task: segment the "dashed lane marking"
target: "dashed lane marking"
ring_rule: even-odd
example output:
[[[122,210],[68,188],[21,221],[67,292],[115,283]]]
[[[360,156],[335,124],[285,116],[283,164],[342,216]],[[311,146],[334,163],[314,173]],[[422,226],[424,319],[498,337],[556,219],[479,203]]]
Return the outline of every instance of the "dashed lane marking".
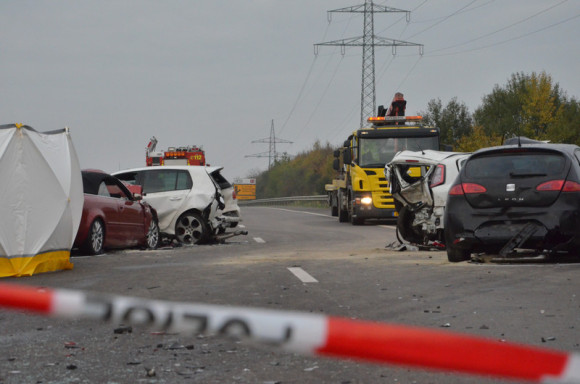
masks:
[[[265,243],[265,240],[261,239],[263,238],[258,237],[254,237],[254,240],[258,243]]]
[[[318,280],[317,280],[301,268],[297,267],[288,267],[288,270],[291,272],[299,279],[304,283],[318,283]]]

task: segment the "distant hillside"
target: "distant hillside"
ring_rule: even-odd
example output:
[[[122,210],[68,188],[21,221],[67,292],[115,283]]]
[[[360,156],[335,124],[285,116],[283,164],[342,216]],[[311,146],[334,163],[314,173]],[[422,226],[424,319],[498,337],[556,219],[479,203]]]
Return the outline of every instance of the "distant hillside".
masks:
[[[324,186],[332,180],[334,173],[332,166],[334,148],[328,143],[323,147],[318,140],[310,150],[300,153],[291,159],[289,157],[285,157],[279,160],[268,170],[253,176],[257,178],[256,189],[256,198],[265,198],[318,195],[325,194]]]

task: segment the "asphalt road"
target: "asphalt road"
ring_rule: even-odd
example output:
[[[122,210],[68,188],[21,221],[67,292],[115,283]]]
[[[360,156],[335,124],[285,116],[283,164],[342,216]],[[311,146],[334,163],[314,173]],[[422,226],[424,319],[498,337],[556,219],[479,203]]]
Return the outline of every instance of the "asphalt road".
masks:
[[[340,223],[325,210],[287,208],[243,207],[244,227],[250,234],[229,239],[223,244],[160,249],[155,251],[132,250],[111,252],[97,257],[74,256],[74,270],[6,280],[18,284],[71,289],[163,300],[297,311],[423,327],[483,336],[493,340],[515,342],[568,351],[580,352],[580,311],[578,274],[580,263],[448,263],[444,251],[395,251],[385,247],[396,240],[393,223],[356,226]],[[87,320],[59,320],[21,313],[2,311],[0,315],[0,383],[360,383],[507,383],[512,381],[436,372],[404,367],[300,355],[217,336],[190,336],[153,332],[149,329]],[[298,267],[317,282],[305,282],[291,271]]]

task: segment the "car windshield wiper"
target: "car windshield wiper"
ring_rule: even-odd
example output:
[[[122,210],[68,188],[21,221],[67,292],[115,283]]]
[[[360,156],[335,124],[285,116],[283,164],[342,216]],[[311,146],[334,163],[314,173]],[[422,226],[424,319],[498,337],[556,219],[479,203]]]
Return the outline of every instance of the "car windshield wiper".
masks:
[[[518,178],[535,177],[540,177],[547,176],[547,174],[545,173],[523,173],[511,172],[509,173],[510,177]]]

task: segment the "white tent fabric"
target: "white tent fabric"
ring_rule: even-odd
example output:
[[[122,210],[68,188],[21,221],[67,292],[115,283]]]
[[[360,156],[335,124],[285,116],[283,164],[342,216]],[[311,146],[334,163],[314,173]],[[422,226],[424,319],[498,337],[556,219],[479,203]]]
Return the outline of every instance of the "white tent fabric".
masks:
[[[18,124],[0,125],[0,277],[13,276],[27,276],[37,273],[73,268],[70,260],[70,252],[80,223],[84,198],[80,166],[68,129],[41,133],[30,127]]]

